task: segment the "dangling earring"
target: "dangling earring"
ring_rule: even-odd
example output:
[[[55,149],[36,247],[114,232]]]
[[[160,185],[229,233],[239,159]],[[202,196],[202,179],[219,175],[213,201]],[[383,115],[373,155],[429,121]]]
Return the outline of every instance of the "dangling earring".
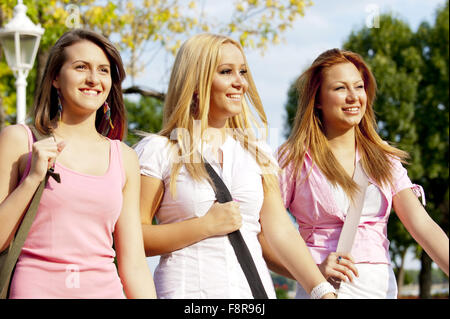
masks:
[[[109,124],[112,129],[114,129],[114,127],[111,120],[111,115],[110,108],[106,100],[103,105],[103,109],[106,121],[109,121]]]
[[[63,108],[61,103],[60,94],[58,90],[57,92],[58,108],[57,114],[58,118],[58,122],[59,124],[62,120],[62,114]]]

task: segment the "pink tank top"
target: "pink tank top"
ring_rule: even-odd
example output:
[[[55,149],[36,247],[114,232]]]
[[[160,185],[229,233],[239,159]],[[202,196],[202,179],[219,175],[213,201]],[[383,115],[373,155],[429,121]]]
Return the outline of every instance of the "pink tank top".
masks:
[[[96,176],[79,173],[65,167],[56,162],[55,172],[60,174],[61,184],[50,178],[43,193],[36,216],[28,235],[17,264],[11,284],[10,298],[124,298],[123,288],[114,263],[115,252],[113,248],[113,232],[122,208],[122,191],[125,181],[125,175],[121,159],[120,140],[110,140],[110,153],[109,168],[104,176]],[[29,127],[23,126],[28,130],[30,154],[24,176],[28,175],[31,165],[31,149],[33,138]]]

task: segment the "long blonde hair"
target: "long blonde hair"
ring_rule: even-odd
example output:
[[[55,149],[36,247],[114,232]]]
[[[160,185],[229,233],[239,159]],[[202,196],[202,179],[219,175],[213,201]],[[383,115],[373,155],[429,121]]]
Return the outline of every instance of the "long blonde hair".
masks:
[[[262,104],[252,77],[242,48],[238,42],[226,36],[205,33],[193,36],[182,45],[177,54],[172,71],[163,111],[163,127],[159,134],[167,137],[170,141],[174,151],[184,160],[173,163],[171,175],[170,190],[172,194],[176,196],[176,179],[180,169],[183,164],[194,180],[199,181],[205,179],[211,181],[203,165],[199,165],[202,161],[202,157],[198,158],[197,146],[202,145],[201,139],[208,126],[208,116],[210,108],[210,97],[213,78],[218,66],[221,46],[226,43],[232,43],[242,52],[247,70],[246,77],[248,84],[248,89],[242,102],[242,109],[241,113],[227,120],[226,128],[233,129],[233,137],[240,142],[242,146],[252,154],[265,173],[263,180],[264,188],[277,186],[276,172],[276,165],[270,159],[270,155],[261,150],[257,145],[258,141],[254,128],[263,129],[263,135],[267,137],[267,119]],[[194,133],[195,121],[201,125],[199,134]],[[253,116],[248,104],[252,104],[259,118]]]
[[[295,174],[292,178],[297,178],[302,167],[305,155],[308,151],[313,161],[333,185],[339,184],[351,199],[357,190],[357,185],[348,175],[332,153],[325,135],[320,111],[317,107],[318,96],[323,79],[324,71],[337,64],[346,63],[353,63],[359,71],[363,80],[367,98],[367,104],[365,113],[361,121],[355,128],[356,144],[360,153],[362,166],[366,173],[370,177],[379,185],[393,184],[393,180],[391,158],[396,157],[404,163],[409,154],[392,146],[383,141],[376,131],[376,121],[373,106],[376,94],[376,82],[372,73],[360,55],[353,52],[333,49],[324,52],[316,58],[312,65],[297,79],[296,86],[299,95],[297,112],[289,139],[279,148],[280,167],[284,168],[292,162]]]

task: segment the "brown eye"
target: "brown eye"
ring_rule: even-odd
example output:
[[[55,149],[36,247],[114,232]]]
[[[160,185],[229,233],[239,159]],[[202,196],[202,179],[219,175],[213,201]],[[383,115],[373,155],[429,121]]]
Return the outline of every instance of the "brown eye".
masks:
[[[221,71],[220,70],[220,74],[231,74],[232,70],[230,69],[225,69]]]

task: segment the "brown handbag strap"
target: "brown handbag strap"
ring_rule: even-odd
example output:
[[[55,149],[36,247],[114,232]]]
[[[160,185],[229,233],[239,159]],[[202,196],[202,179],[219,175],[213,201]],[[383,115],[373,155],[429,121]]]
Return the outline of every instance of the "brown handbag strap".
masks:
[[[59,174],[54,173],[52,169],[49,169],[44,179],[42,180],[33,196],[26,212],[13,240],[12,241],[7,251],[4,262],[0,271],[0,299],[4,299],[7,298],[10,283],[13,271],[19,257],[29,231],[33,222],[46,184],[50,176],[54,177],[57,182],[60,183]],[[38,132],[34,126],[29,126],[37,141],[48,137]]]
[[[17,232],[15,237],[10,245],[6,259],[0,273],[0,288],[1,286],[0,298],[2,299],[6,298],[9,288],[9,283],[15,266],[19,257],[29,231],[34,220],[45,185],[49,177],[48,173],[45,178],[39,185],[36,191],[25,215]]]

